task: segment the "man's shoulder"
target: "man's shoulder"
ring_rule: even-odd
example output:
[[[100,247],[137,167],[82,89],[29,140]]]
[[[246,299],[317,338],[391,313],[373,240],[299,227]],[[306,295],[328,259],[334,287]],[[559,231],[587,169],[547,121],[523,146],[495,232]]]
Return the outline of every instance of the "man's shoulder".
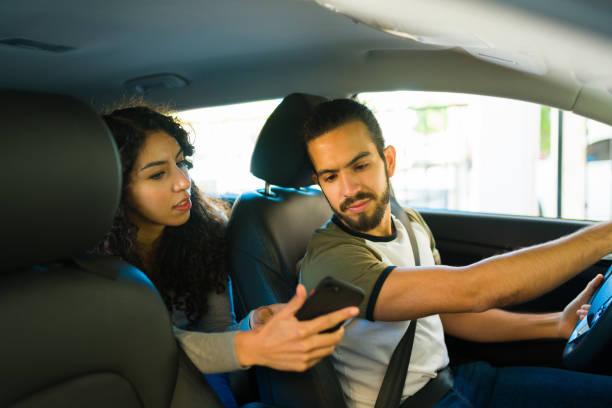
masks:
[[[343,230],[331,219],[318,229],[314,231],[306,253],[301,264],[301,279],[308,287],[316,282],[326,275],[331,275],[349,280],[345,274],[361,269],[362,265],[379,263],[382,259],[381,254],[369,246],[364,238],[353,235]]]
[[[327,222],[313,232],[310,242],[309,242],[306,254],[306,258],[315,256],[325,251],[344,245],[365,245],[365,240],[361,238],[348,233],[342,229],[334,222],[333,218],[330,218]]]

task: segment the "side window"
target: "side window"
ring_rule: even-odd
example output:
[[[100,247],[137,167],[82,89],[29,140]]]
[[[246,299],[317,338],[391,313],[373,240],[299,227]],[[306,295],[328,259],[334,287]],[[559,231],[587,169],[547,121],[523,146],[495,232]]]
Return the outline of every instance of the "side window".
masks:
[[[574,114],[527,102],[467,94],[401,91],[358,94],[357,99],[372,109],[380,124],[387,143],[396,146],[398,156],[396,172],[391,182],[399,202],[412,206],[505,214],[599,220],[612,218],[612,170],[611,151],[612,127]]]
[[[251,175],[250,170],[251,155],[260,130],[268,117],[281,101],[277,99],[197,109],[180,112],[177,116],[185,123],[188,130],[192,130],[191,140],[196,149],[193,159],[194,167],[190,172],[191,177],[201,190],[208,194],[215,196],[228,196],[237,195],[244,191],[253,190],[265,186],[263,181]]]

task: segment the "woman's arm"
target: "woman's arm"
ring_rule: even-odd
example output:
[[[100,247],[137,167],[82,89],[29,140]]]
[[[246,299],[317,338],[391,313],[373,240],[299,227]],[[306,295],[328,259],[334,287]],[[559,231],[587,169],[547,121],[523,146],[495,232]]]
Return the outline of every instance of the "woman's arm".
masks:
[[[226,290],[219,294],[213,291],[208,294],[208,310],[206,314],[201,317],[200,321],[199,330],[206,332],[212,332],[231,331],[238,330],[243,331],[251,328],[249,323],[252,311],[238,323],[236,323],[233,302],[231,280],[229,277],[226,283]]]
[[[295,318],[295,314],[306,300],[306,291],[304,285],[298,285],[295,296],[263,325],[254,330],[238,333],[235,339],[236,355],[241,365],[260,365],[287,371],[303,371],[311,367],[324,357],[331,354],[344,335],[343,326],[331,333],[320,333],[358,315],[357,307],[348,307],[319,317],[308,321],[299,321]]]
[[[177,339],[189,357],[202,373],[226,372],[255,365],[265,366],[280,370],[303,371],[333,352],[334,348],[344,335],[344,331],[342,327],[334,332],[323,334],[319,333],[357,315],[359,310],[355,307],[350,307],[307,321],[298,321],[294,316],[306,299],[306,292],[303,285],[298,285],[296,296],[279,311],[272,316],[266,324],[254,330],[238,332],[210,333],[193,332],[175,329]]]
[[[188,331],[174,328],[174,333],[179,343],[187,355],[194,364],[202,373],[209,374],[233,371],[245,368],[238,361],[234,344],[237,331],[214,333],[207,333],[192,331]]]

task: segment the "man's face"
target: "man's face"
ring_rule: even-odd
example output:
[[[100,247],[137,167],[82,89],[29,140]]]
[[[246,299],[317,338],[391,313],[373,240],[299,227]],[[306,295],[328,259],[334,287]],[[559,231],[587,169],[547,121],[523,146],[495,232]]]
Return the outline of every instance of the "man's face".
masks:
[[[335,213],[347,226],[359,232],[382,236],[391,234],[389,198],[389,177],[393,175],[395,162],[395,150],[391,145],[384,150],[385,161],[380,157],[372,140],[369,131],[363,122],[355,120],[344,124],[308,142],[307,148],[315,170],[315,178]]]

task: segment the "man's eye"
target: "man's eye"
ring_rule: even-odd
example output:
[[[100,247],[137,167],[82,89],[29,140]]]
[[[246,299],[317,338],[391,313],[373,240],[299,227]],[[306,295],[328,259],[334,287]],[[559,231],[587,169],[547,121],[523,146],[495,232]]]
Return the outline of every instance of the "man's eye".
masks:
[[[193,163],[185,158],[177,163],[178,166],[181,167],[188,169],[192,169],[193,167]]]
[[[156,180],[161,179],[165,172],[162,171],[154,174],[149,177],[149,179],[153,179]]]
[[[362,170],[368,167],[369,164],[367,163],[361,163],[363,164],[359,164],[355,166],[355,169],[358,170]]]
[[[331,182],[335,180],[337,176],[335,175],[331,175],[325,178],[326,183],[327,182]]]

